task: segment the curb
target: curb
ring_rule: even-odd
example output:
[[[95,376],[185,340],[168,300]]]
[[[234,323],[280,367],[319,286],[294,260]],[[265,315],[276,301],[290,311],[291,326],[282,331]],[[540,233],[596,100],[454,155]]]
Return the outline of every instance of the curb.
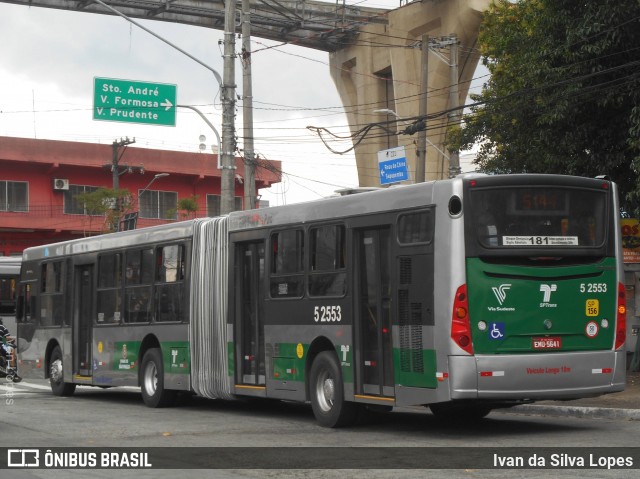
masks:
[[[537,415],[563,417],[569,417],[593,419],[600,419],[623,420],[640,421],[640,410],[619,408],[587,407],[567,406],[529,405],[520,405],[498,411],[506,413],[528,415]]]

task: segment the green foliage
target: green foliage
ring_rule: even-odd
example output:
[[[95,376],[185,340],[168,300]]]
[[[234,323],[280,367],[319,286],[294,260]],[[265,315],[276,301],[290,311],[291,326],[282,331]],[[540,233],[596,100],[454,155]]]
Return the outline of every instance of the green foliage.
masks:
[[[179,210],[181,218],[186,219],[195,217],[198,209],[198,205],[197,201],[200,195],[192,195],[192,196],[180,199],[177,204],[177,208],[175,209],[168,210],[169,219],[174,219]]]
[[[115,231],[122,215],[131,208],[132,202],[130,192],[125,189],[118,189],[118,190],[103,188],[99,188],[93,191],[81,193],[74,196],[74,200],[83,205],[90,223],[94,217],[100,216],[104,218],[103,232]]]
[[[595,0],[578,2],[558,0],[523,0],[516,2],[496,0],[486,14],[478,45],[491,75],[481,93],[472,97],[477,104],[466,117],[461,129],[451,131],[450,144],[462,149],[479,142],[480,150],[476,162],[482,171],[496,173],[530,172],[571,174],[585,176],[608,175],[620,185],[623,203],[629,211],[638,212],[640,192],[640,0]]]

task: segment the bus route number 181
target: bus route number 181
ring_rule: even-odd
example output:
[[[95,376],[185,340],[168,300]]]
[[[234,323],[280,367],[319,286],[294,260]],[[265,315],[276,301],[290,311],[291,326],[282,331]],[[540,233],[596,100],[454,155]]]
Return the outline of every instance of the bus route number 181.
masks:
[[[337,305],[331,306],[314,306],[314,322],[338,322],[342,320],[341,313],[341,306]]]

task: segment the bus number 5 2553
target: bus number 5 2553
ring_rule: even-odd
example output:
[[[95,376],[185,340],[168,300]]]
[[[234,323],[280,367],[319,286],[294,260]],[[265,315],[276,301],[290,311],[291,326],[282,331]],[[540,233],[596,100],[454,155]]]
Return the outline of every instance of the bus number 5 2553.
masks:
[[[314,306],[314,322],[338,322],[342,320],[341,313],[341,306],[337,305],[331,306]]]

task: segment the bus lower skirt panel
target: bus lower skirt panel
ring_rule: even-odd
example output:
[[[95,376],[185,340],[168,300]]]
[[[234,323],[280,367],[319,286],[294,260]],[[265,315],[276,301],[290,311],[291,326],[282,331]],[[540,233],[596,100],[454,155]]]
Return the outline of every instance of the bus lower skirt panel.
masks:
[[[449,372],[451,399],[526,399],[533,400],[556,399],[571,399],[581,397],[596,396],[623,390],[625,383],[625,351],[588,351],[539,355],[534,354],[479,356],[449,356]]]

